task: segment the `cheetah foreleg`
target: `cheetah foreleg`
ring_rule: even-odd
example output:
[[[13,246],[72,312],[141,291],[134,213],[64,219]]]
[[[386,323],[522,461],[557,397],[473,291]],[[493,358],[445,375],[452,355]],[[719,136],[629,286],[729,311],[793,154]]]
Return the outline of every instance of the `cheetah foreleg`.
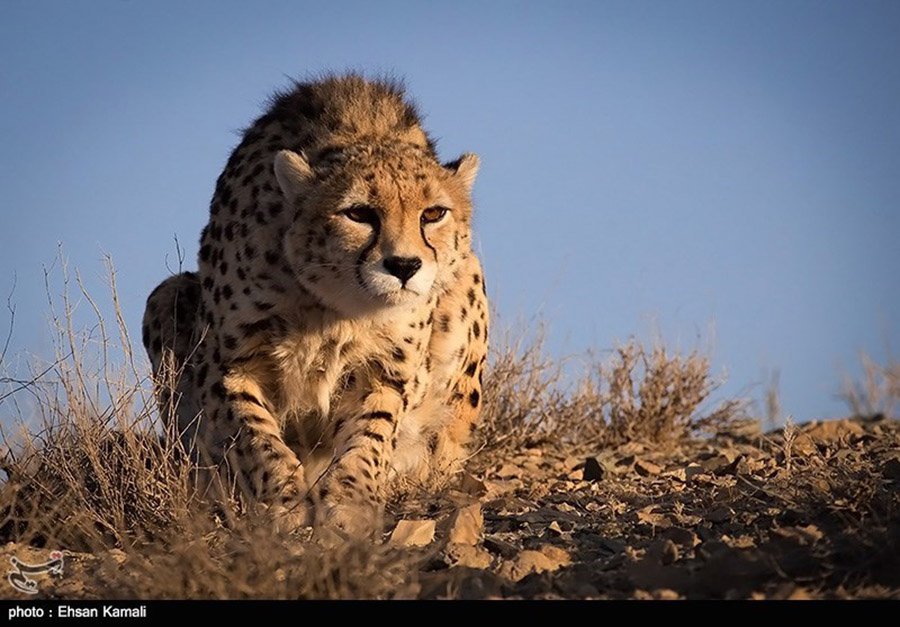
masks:
[[[227,424],[234,426],[233,441],[226,454],[230,466],[238,471],[238,475],[243,481],[243,487],[252,497],[269,506],[270,511],[292,528],[308,524],[308,514],[305,502],[306,492],[303,467],[296,455],[283,441],[281,429],[259,384],[245,369],[232,369],[222,378],[221,387],[213,385],[213,396],[223,404],[217,411],[224,413]]]
[[[390,386],[377,386],[347,417],[339,417],[335,424],[335,454],[334,461],[318,482],[313,494],[315,500],[317,524],[338,528],[353,535],[363,535],[373,529],[382,510],[386,482],[394,449],[398,422],[401,418],[404,404],[400,394]]]

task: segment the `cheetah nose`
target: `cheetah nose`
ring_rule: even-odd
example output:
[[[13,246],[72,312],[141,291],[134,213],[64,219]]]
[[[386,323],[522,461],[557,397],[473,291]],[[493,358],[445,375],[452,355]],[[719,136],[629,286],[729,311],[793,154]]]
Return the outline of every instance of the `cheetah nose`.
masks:
[[[393,256],[384,259],[383,264],[389,273],[398,278],[404,284],[421,268],[422,262],[420,258],[416,257],[406,257]]]

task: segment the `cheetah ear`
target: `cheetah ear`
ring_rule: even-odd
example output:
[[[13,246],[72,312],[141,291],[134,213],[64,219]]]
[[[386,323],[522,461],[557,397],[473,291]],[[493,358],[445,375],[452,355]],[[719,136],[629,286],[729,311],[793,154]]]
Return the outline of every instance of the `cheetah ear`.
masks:
[[[284,196],[289,199],[297,198],[304,186],[307,180],[313,176],[313,171],[305,158],[296,152],[281,149],[276,155],[274,161],[274,173]]]
[[[455,174],[470,192],[475,180],[479,166],[479,157],[473,153],[465,153],[454,161],[446,164],[443,166]]]

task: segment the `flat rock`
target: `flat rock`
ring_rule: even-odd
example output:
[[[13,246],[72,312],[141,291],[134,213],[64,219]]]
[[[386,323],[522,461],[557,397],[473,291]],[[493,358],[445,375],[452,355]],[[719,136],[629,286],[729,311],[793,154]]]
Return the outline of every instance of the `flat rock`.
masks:
[[[634,464],[635,469],[638,474],[645,477],[659,475],[662,471],[662,467],[652,462],[641,459],[637,459]]]
[[[478,543],[482,537],[484,526],[484,519],[480,504],[477,503],[458,509],[450,518],[447,538],[449,543],[454,544],[474,545]]]
[[[517,582],[532,573],[552,572],[572,562],[568,552],[551,545],[545,545],[539,550],[522,550],[515,559],[505,562],[499,571],[506,578]]]
[[[492,557],[490,553],[482,547],[478,547],[467,544],[449,544],[446,548],[444,552],[447,562],[451,565],[479,569],[484,569],[489,568],[492,562]]]
[[[572,563],[571,557],[568,551],[555,545],[550,544],[546,544],[537,549],[556,565],[554,569],[562,566],[566,566]]]
[[[394,546],[403,547],[419,547],[426,546],[433,541],[435,533],[435,520],[400,520],[390,536],[389,543]]]

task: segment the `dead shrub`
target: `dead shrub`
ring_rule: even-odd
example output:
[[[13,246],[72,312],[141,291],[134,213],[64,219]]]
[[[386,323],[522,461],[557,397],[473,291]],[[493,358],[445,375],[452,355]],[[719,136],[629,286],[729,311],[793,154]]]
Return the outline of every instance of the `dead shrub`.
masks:
[[[863,375],[861,380],[856,381],[847,376],[845,379],[841,396],[854,416],[869,417],[880,415],[888,417],[897,417],[897,411],[900,406],[900,362],[895,361],[890,354],[885,364],[880,364],[864,351],[860,356]]]
[[[601,381],[607,383],[602,398],[607,408],[609,443],[619,443],[635,440],[656,443],[676,443],[698,432],[714,433],[743,414],[743,403],[738,400],[727,400],[708,413],[698,413],[703,403],[720,384],[711,376],[709,358],[696,352],[683,356],[678,354],[670,355],[664,347],[657,346],[649,350],[633,339],[618,348],[611,362],[600,367]]]
[[[529,342],[510,342],[508,333],[493,351],[491,365],[485,380],[485,406],[482,429],[482,451],[499,453],[548,442],[560,445],[613,446],[630,441],[642,441],[658,445],[675,443],[702,432],[712,433],[745,416],[745,403],[739,400],[726,400],[707,413],[702,411],[704,403],[721,382],[711,376],[709,359],[697,352],[670,355],[663,346],[647,349],[635,339],[621,345],[606,363],[588,360],[586,373],[572,382],[567,381],[561,363],[544,356],[542,335]]]

